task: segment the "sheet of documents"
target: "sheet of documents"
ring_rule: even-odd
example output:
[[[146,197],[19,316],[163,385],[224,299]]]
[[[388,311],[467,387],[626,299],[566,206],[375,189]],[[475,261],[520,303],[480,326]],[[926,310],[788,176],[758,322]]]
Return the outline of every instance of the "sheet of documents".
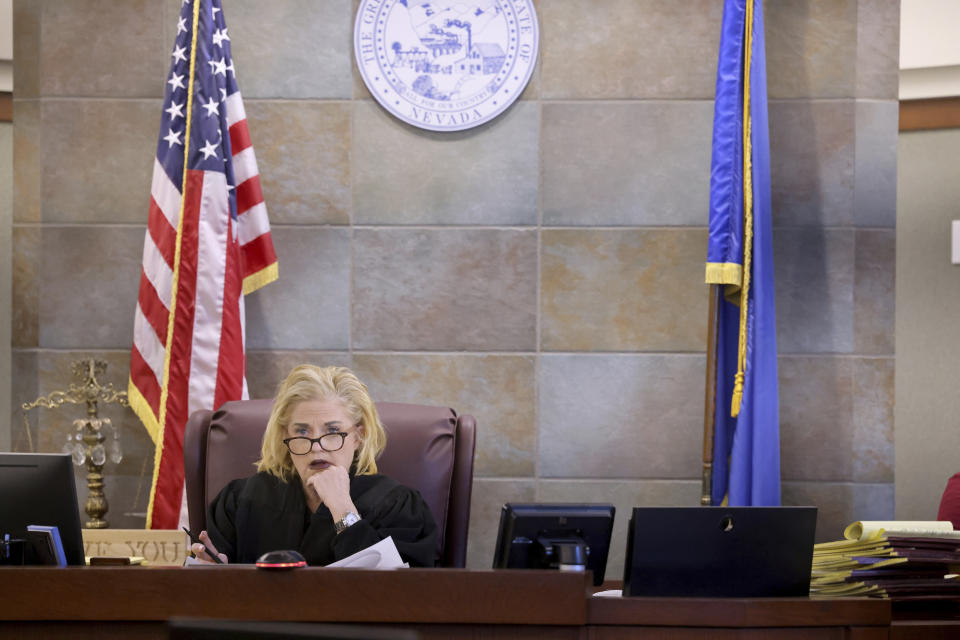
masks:
[[[375,544],[336,562],[325,566],[329,567],[375,569],[393,569],[410,567],[402,559],[392,537],[388,537]],[[208,567],[215,566],[228,566],[207,563],[188,556],[183,566],[194,566],[199,565]]]
[[[379,542],[339,561],[326,565],[330,567],[378,569],[391,569],[409,567],[403,561],[391,536],[389,536]]]
[[[883,535],[894,536],[960,538],[960,531],[954,531],[952,523],[948,521],[859,521],[851,524],[844,530],[844,537],[849,540],[866,540],[878,538]]]

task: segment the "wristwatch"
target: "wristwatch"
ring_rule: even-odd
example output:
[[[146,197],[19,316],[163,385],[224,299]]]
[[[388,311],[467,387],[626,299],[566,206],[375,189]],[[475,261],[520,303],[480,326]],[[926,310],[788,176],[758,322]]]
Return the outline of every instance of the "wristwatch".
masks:
[[[359,515],[353,512],[347,512],[341,519],[335,522],[336,534],[340,533],[357,522],[361,519]]]

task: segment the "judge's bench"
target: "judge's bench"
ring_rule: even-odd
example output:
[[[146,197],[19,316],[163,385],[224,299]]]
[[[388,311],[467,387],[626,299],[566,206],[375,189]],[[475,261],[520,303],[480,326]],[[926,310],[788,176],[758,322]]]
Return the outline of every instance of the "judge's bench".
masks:
[[[0,567],[0,638],[168,638],[170,618],[207,618],[288,623],[333,623],[383,630],[414,630],[423,638],[535,638],[577,640],[736,638],[844,639],[865,640],[960,637],[960,620],[898,620],[892,615],[890,601],[875,599],[773,599],[605,598],[592,595],[595,589],[588,573],[514,570],[405,569],[392,571],[310,568],[274,572],[249,566],[199,567],[123,567]]]

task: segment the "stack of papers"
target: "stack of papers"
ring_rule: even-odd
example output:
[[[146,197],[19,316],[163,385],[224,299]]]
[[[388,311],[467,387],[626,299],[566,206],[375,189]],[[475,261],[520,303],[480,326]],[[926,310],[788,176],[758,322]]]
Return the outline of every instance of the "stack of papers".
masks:
[[[385,569],[408,568],[409,564],[403,561],[395,544],[391,537],[389,536],[377,543],[336,562],[325,566],[329,567],[371,569]],[[204,562],[192,557],[187,557],[184,566],[202,566],[211,567],[228,565],[218,565]]]
[[[861,596],[887,598],[900,601],[915,600],[960,600],[960,531],[954,531],[951,522],[920,521],[864,521],[854,523],[846,528],[843,540],[817,544],[814,548],[811,582],[811,597],[830,597]]]

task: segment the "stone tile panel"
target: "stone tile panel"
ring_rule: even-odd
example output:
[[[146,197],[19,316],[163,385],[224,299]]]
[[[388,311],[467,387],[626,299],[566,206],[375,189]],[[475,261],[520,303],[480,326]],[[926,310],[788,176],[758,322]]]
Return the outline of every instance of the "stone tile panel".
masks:
[[[37,412],[45,410],[40,409],[32,411],[28,416],[29,430],[24,426],[22,404],[26,402],[31,402],[39,396],[37,368],[37,349],[18,349],[14,348],[11,352],[10,407],[10,450],[14,452],[27,452],[36,450],[37,435],[36,430],[38,419]]]
[[[44,96],[162,97],[171,60],[172,42],[164,41],[165,6],[153,0],[135,0],[119,3],[108,0],[51,0],[42,3],[41,18],[42,43],[39,49],[39,92]]]
[[[421,350],[530,351],[535,348],[536,284],[536,232],[526,230],[454,230],[359,229],[354,231],[353,309],[353,348],[364,350]]]
[[[248,350],[246,374],[250,398],[274,398],[279,385],[296,366],[303,364],[310,364],[321,367],[334,366],[352,367],[352,358],[348,352],[332,352],[307,350],[277,351]],[[379,399],[374,397],[375,402]]]
[[[883,102],[875,101],[856,101],[855,202],[855,223],[859,226],[884,227],[896,227],[897,150],[899,130],[899,102],[892,100]]]
[[[18,100],[14,100],[13,147],[14,168],[13,175],[13,221],[18,222],[40,222],[42,202],[41,202],[43,166],[43,129],[41,121],[41,102],[37,100]]]
[[[893,482],[893,369],[891,360],[817,356],[783,356],[779,359],[782,478],[786,481],[826,481]]]
[[[546,99],[698,98],[711,99],[715,88],[717,52],[719,45],[722,4],[705,0],[682,3],[666,3],[649,0],[568,0],[560,2],[548,1],[537,4],[541,34],[542,97]],[[682,34],[683,46],[678,46],[678,34]]]
[[[543,355],[541,359],[538,416],[540,440],[538,474],[540,478],[631,478],[684,479],[699,478],[701,466],[705,359],[703,355]]]
[[[282,102],[272,101],[254,101],[246,106],[248,121],[260,171],[263,191],[272,224],[349,224],[351,200],[350,173],[350,137],[351,121],[350,108],[347,104],[309,101]]]
[[[352,37],[353,29],[351,0],[326,0],[322,2],[307,0],[273,0],[267,9],[259,0],[231,0],[226,17],[239,86],[245,98],[305,98],[350,99],[352,92]]]
[[[899,60],[900,10],[901,4],[899,0],[858,0],[857,22],[856,96],[866,98],[876,98],[894,100],[898,99],[899,83]]]
[[[767,78],[769,98],[825,98],[852,97],[855,91],[857,51],[857,0],[810,0],[801,2],[765,2],[765,39],[767,55]]]
[[[459,415],[471,414],[478,420],[474,477],[501,476],[533,476],[535,457],[535,381],[534,356],[469,355],[399,355],[354,353],[356,375],[368,385],[375,400],[428,404],[452,407]]]
[[[853,480],[856,453],[852,439],[853,429],[853,375],[851,359],[835,357],[781,356],[778,363],[779,377],[781,452],[781,478],[786,481],[802,480],[835,481]]]
[[[702,351],[706,344],[707,289],[702,283],[707,240],[705,230],[697,229],[655,230],[651,229],[607,230],[546,230],[542,231],[541,292],[541,340],[544,351]]]
[[[39,96],[39,67],[40,59],[41,15],[42,5],[34,0],[14,0],[12,8],[13,27],[12,31],[13,43],[13,57],[17,62],[13,69],[13,78],[16,99],[35,98]]]
[[[534,225],[537,221],[538,191],[538,151],[539,117],[537,104],[525,102],[515,104],[495,120],[476,128],[460,132],[429,132],[401,123],[374,102],[364,101],[354,103],[353,169],[354,222],[358,224],[431,224]]]
[[[895,359],[891,358],[857,358],[853,360],[853,441],[856,479],[871,482],[894,482],[894,406],[895,390],[894,381]]]
[[[854,304],[854,350],[859,354],[894,354],[894,347],[896,235],[895,230],[861,230],[856,230]]]
[[[123,222],[146,224],[161,107],[160,99],[131,101],[85,100],[43,101],[42,106],[42,217],[45,222]]]
[[[297,227],[273,227],[272,234],[279,264],[279,279],[245,298],[246,313],[247,349],[301,349],[344,350],[349,348],[350,322],[350,231],[344,228]]]
[[[774,230],[774,252],[778,351],[782,353],[850,353],[854,347],[854,231],[849,229],[781,228]]]
[[[138,296],[145,230],[139,226],[47,226],[43,228],[40,247],[41,263],[39,282],[39,346],[48,348],[129,349],[132,343],[136,300]]]
[[[713,101],[649,102],[543,104],[543,221],[545,225],[705,225],[707,220]]]
[[[41,245],[42,230],[35,226],[14,226],[12,230],[12,295],[11,322],[12,347],[38,347],[41,256],[42,252]]]
[[[855,142],[855,106],[853,101],[800,101],[771,101],[769,105],[773,221],[775,225],[846,226],[854,222]]]

